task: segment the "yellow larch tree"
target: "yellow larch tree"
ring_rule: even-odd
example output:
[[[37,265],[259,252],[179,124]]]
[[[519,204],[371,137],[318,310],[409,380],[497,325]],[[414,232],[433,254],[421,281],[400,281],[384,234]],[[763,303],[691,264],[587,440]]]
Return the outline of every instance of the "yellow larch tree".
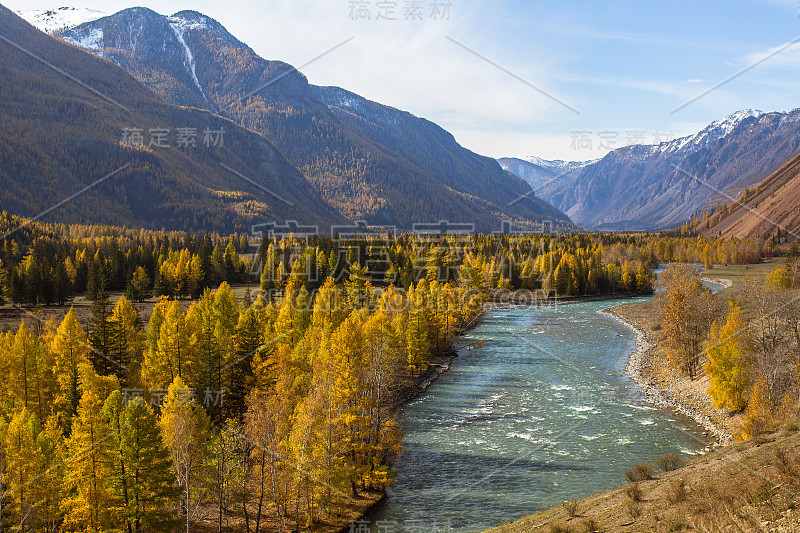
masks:
[[[89,365],[90,361],[88,356],[89,348],[86,334],[78,321],[73,307],[68,311],[51,340],[49,348],[53,355],[55,365],[54,370],[58,385],[54,405],[59,424],[65,435],[70,435],[72,420],[76,414],[81,395],[79,384],[79,366],[82,362]]]
[[[111,454],[112,432],[102,412],[103,402],[93,390],[87,389],[83,393],[73,425],[71,436],[67,442],[66,474],[63,485],[67,495],[62,503],[65,514],[65,525],[69,528],[96,533],[109,529],[113,523],[111,494],[109,488],[111,469]]]
[[[729,304],[729,313],[725,324],[720,328],[715,321],[712,325],[706,347],[706,352],[708,359],[705,367],[710,379],[710,386],[707,391],[717,409],[727,408],[732,412],[738,412],[746,407],[745,394],[749,385],[748,369],[749,365],[748,359],[749,345],[745,336],[746,325],[742,315],[741,308],[732,300]]]
[[[180,377],[176,376],[169,386],[167,396],[161,409],[161,414],[158,422],[162,437],[171,457],[177,484],[180,488],[182,493],[180,500],[180,514],[184,521],[185,531],[189,533],[192,523],[200,509],[200,487],[202,478],[201,471],[205,456],[207,443],[210,436],[210,421],[203,407],[196,400],[191,389],[188,389]]]

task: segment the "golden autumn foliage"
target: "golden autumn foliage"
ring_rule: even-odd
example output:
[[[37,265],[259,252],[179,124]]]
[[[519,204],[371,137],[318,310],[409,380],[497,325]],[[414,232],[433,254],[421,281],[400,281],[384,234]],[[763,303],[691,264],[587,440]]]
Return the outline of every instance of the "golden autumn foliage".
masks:
[[[774,428],[774,416],[773,401],[765,378],[762,374],[756,380],[750,395],[746,412],[747,416],[742,429],[742,438],[746,440],[757,436]]]
[[[750,346],[746,337],[746,323],[743,318],[741,308],[732,301],[729,304],[729,313],[725,324],[720,328],[715,321],[712,325],[706,345],[706,353],[708,360],[705,367],[710,379],[710,385],[708,393],[717,408],[726,408],[733,412],[737,412],[743,409],[746,405],[745,395],[749,385],[749,378],[748,374]]]

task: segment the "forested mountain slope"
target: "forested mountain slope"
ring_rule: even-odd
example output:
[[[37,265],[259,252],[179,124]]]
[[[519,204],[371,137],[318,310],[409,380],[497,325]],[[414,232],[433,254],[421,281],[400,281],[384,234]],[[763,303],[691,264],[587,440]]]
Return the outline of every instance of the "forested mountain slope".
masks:
[[[294,67],[280,61],[264,60],[213,19],[193,11],[183,11],[168,18],[146,8],[134,8],[58,33],[60,37],[117,63],[168,101],[176,104],[199,107],[217,112],[267,137],[301,170],[322,196],[349,218],[407,228],[441,220],[474,224],[479,231],[498,231],[502,220],[512,220],[520,227],[529,227],[543,218],[569,224],[565,215],[533,196],[524,181],[503,171],[496,161],[475,154],[461,147],[450,134],[429,121],[367,100],[341,89],[311,85]]]
[[[0,135],[0,209],[26,216],[35,216],[91,185],[87,190],[46,215],[45,219],[86,223],[100,223],[174,229],[230,231],[249,228],[250,223],[299,219],[325,227],[346,220],[324,201],[298,170],[266,139],[208,111],[170,105],[117,66],[40,32],[0,5],[0,116],[4,120]],[[185,146],[180,146],[179,128],[188,128],[195,132],[194,146],[189,145],[190,132],[186,130]],[[136,146],[133,134],[125,135],[125,129],[141,131],[143,146]]]

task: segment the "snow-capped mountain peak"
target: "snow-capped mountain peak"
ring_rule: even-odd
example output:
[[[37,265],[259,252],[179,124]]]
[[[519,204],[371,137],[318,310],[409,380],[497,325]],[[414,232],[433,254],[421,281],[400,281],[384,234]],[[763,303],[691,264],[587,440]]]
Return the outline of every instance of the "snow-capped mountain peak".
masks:
[[[210,27],[209,18],[199,13],[188,11],[182,11],[168,17],[167,18],[171,25],[179,27],[182,29],[209,29]]]
[[[541,194],[551,189],[561,187],[575,179],[582,168],[597,161],[576,161],[548,160],[535,156],[514,158],[502,158],[497,161],[503,169],[519,177],[528,183],[537,195]]]
[[[653,145],[635,145],[620,147],[599,161],[584,167],[576,174],[555,182],[556,187],[536,182],[555,169],[518,160],[500,160],[504,167],[529,182],[540,197],[565,212],[576,222],[587,227],[648,230],[675,227],[720,198],[739,195],[744,187],[755,185],[800,151],[800,110],[785,112],[765,112],[753,109],[744,109],[711,123],[696,134]]]
[[[721,128],[726,132],[725,134],[729,133],[741,122],[749,118],[757,118],[765,114],[763,111],[751,109],[744,109],[736,112],[724,118],[712,123],[707,129]]]
[[[65,7],[59,7],[59,8],[47,10],[28,10],[18,11],[17,14],[29,23],[38,29],[46,33],[50,34],[72,28],[87,22],[93,21],[106,16],[106,13],[96,10],[83,8]]]

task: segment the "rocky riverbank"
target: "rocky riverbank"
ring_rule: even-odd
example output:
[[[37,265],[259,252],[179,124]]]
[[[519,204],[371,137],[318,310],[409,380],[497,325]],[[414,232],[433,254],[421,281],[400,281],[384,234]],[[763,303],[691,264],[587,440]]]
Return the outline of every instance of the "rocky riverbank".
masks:
[[[621,316],[613,307],[598,311],[602,314],[614,319],[633,330],[636,334],[636,348],[629,358],[626,369],[629,376],[641,387],[645,401],[655,406],[671,410],[689,418],[704,428],[707,435],[718,446],[723,446],[729,444],[733,441],[733,436],[717,424],[701,410],[682,401],[676,393],[663,385],[652,377],[650,370],[654,362],[654,346],[645,332]]]

